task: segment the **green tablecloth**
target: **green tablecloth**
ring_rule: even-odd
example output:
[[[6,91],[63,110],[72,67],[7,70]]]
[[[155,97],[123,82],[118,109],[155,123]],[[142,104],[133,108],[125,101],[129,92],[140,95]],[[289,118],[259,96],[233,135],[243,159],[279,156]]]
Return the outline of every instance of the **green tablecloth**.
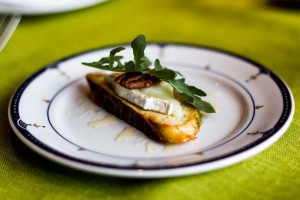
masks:
[[[16,31],[6,47],[0,54],[0,199],[80,199],[238,199],[300,199],[300,117],[297,105],[300,100],[300,10],[288,10],[268,6],[261,0],[253,1],[249,0],[225,2],[218,0],[199,0],[191,1],[169,0],[162,1],[158,0],[113,0],[91,8],[69,13],[48,16],[24,17]],[[46,64],[65,56],[84,50],[107,45],[129,42],[140,33],[146,34],[148,41],[179,42],[206,45],[223,49],[238,53],[257,61],[265,65],[284,79],[290,87],[295,97],[296,107],[295,117],[291,125],[281,139],[268,149],[255,157],[234,166],[208,173],[184,177],[152,180],[142,180],[122,179],[93,175],[80,172],[64,167],[46,160],[30,150],[18,140],[10,127],[7,116],[7,109],[9,100],[14,90],[27,78]]]

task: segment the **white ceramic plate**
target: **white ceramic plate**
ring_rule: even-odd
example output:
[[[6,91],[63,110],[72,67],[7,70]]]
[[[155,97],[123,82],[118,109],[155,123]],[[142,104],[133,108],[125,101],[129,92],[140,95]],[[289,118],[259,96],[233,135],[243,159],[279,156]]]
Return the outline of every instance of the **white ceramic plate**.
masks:
[[[95,5],[103,2],[107,0],[0,0],[0,12],[27,15],[49,14],[70,11],[87,7]]]
[[[12,128],[20,139],[33,150],[49,159],[70,167],[99,174],[123,177],[169,177],[186,175],[210,171],[237,163],[258,153],[270,146],[284,133],[292,120],[294,112],[294,103],[292,95],[285,83],[273,73],[264,67],[250,60],[226,52],[203,47],[175,44],[153,44],[147,46],[146,55],[152,60],[159,58],[162,64],[183,73],[189,84],[194,85],[206,91],[208,95],[205,100],[211,102],[217,110],[216,114],[203,114],[203,124],[196,140],[180,145],[163,145],[149,139],[140,132],[96,106],[90,99],[89,90],[85,77],[85,73],[97,71],[96,69],[84,66],[80,63],[95,61],[101,57],[106,56],[113,47],[98,49],[78,54],[50,64],[24,82],[17,90],[11,100],[9,110],[9,117]],[[131,50],[128,46],[123,53],[125,60],[132,59]]]

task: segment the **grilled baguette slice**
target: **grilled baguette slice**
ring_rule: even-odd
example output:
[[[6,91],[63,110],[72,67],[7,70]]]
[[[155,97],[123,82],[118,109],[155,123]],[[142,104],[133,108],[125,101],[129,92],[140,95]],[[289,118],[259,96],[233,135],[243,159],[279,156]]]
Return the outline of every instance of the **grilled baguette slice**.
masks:
[[[168,143],[179,144],[195,139],[201,124],[201,118],[199,110],[183,102],[182,101],[182,106],[184,114],[182,118],[175,117],[151,111],[148,111],[141,108],[118,96],[113,89],[105,80],[105,75],[101,73],[91,73],[86,76],[88,82],[91,90],[92,96],[96,104],[103,108],[110,113],[116,116],[141,131],[149,137],[164,143]]]

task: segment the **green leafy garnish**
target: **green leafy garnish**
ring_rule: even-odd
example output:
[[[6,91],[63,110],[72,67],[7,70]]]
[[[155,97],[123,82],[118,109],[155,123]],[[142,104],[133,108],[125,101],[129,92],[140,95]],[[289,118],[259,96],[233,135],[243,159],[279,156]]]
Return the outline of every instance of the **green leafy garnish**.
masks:
[[[99,61],[90,63],[83,63],[81,64],[105,70],[120,72],[137,72],[154,76],[165,82],[169,83],[175,90],[178,95],[185,101],[200,110],[207,113],[214,113],[215,110],[209,103],[202,100],[201,97],[206,96],[205,92],[193,86],[187,85],[181,73],[167,68],[161,65],[159,60],[157,58],[154,63],[154,67],[150,67],[152,63],[149,60],[144,54],[146,46],[146,40],[144,35],[139,35],[131,42],[131,46],[133,50],[134,60],[123,63],[121,61],[123,57],[116,54],[125,49],[124,47],[118,47],[112,50],[111,51],[109,57],[102,57]]]

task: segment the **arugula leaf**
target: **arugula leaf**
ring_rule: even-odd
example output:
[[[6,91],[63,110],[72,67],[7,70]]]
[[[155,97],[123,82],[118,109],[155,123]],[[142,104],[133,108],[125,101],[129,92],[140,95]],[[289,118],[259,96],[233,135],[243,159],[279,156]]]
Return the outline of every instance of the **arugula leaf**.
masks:
[[[109,62],[109,66],[112,67],[113,67],[114,62],[117,62],[118,63],[117,67],[121,67],[122,63],[119,61],[124,57],[120,56],[115,56],[115,54],[125,49],[124,47],[120,47],[116,48],[110,51]]]
[[[193,86],[187,85],[181,73],[167,68],[161,65],[157,58],[154,63],[154,68],[150,68],[151,64],[150,60],[144,55],[144,53],[146,46],[146,40],[144,35],[139,35],[131,42],[131,46],[133,50],[134,61],[129,61],[122,64],[121,61],[124,57],[115,55],[126,48],[122,47],[118,47],[110,51],[109,57],[105,57],[101,58],[98,62],[86,63],[81,64],[105,70],[120,72],[137,72],[154,76],[165,82],[169,83],[174,89],[179,96],[185,101],[200,110],[207,113],[214,113],[215,109],[209,103],[202,100],[201,97],[206,96],[205,92]]]
[[[132,41],[131,46],[133,50],[134,60],[136,66],[134,67],[139,68],[141,64],[142,63],[143,63],[142,57],[143,59],[144,55],[144,51],[146,47],[146,40],[144,35],[139,35]]]
[[[145,56],[141,59],[142,61],[142,62],[140,66],[141,70],[146,69],[152,64],[150,60],[146,57]]]

